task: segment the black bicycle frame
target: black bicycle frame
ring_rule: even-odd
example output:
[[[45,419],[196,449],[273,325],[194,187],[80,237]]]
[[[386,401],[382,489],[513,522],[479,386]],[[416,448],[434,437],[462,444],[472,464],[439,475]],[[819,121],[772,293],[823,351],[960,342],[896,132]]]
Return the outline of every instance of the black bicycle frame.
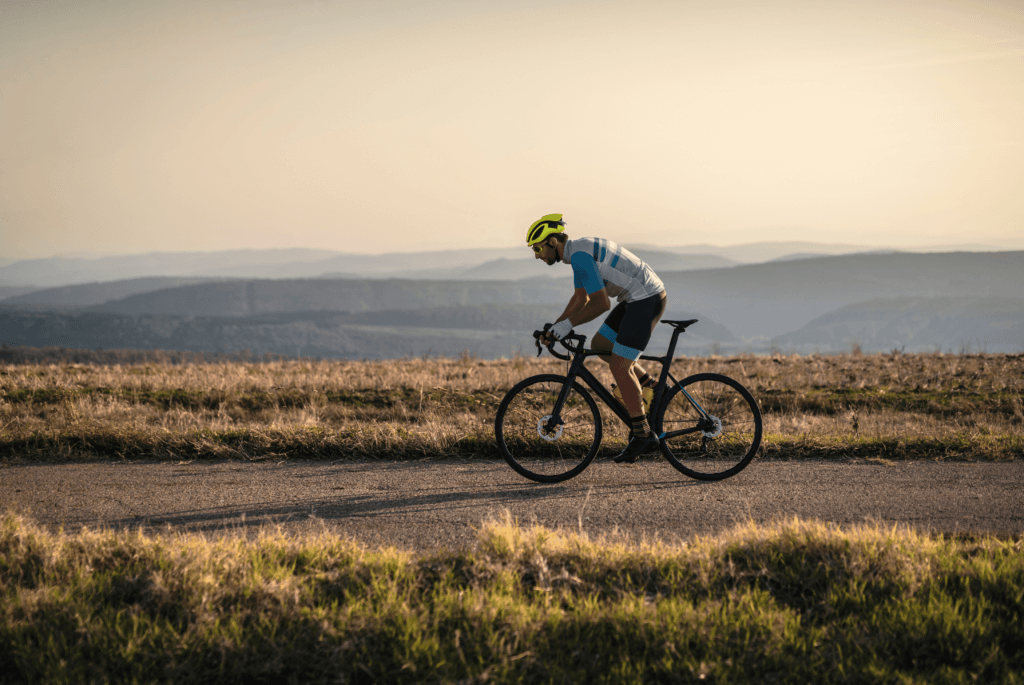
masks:
[[[631,426],[632,418],[624,407],[584,365],[586,358],[594,356],[606,356],[612,353],[583,349],[586,336],[576,335],[578,346],[574,348],[562,342],[562,346],[574,354],[567,375],[570,381],[582,379],[598,398],[602,400],[625,425]],[[669,388],[665,380],[672,379],[674,386],[680,382],[670,373],[670,367],[678,337],[683,331],[677,328],[673,332],[667,354],[661,357],[646,355],[640,355],[639,360],[653,361],[661,364],[661,371],[655,393],[651,403],[651,409],[659,406],[664,393]],[[555,430],[560,422],[560,415],[571,386],[571,382],[564,384],[547,425],[549,431]],[[659,439],[670,438],[705,430],[699,425],[694,427],[659,435]],[[703,419],[710,420],[708,414],[685,389],[681,388],[684,395]]]

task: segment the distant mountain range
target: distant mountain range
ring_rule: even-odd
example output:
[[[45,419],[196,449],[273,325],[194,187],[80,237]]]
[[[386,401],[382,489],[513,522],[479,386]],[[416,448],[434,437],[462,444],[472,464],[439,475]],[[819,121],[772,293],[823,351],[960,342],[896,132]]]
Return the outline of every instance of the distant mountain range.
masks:
[[[1024,298],[945,297],[941,298],[910,298],[878,299],[850,305],[816,318],[797,331],[775,339],[775,345],[781,349],[807,353],[851,350],[854,345],[872,351],[897,349],[908,352],[935,351],[1024,352]]]
[[[1020,249],[1020,241],[1009,241],[1005,244],[977,244],[937,245],[925,248],[901,250],[883,246],[870,246],[835,243],[823,243],[804,241],[765,241],[729,246],[716,246],[705,244],[678,245],[665,248],[655,248],[683,254],[698,255],[717,255],[738,263],[757,263],[807,257],[900,252],[919,253],[974,252],[994,252]]]
[[[476,279],[493,267],[501,268],[490,279],[514,280],[533,277],[551,277],[544,264],[532,259],[526,246],[506,248],[475,249],[369,255],[312,249],[233,250],[210,252],[160,252],[147,254],[97,257],[61,257],[15,261],[0,265],[0,286],[47,288],[77,284],[155,277],[252,278],[292,279],[299,278],[404,278],[446,280]],[[626,245],[658,271],[721,268],[739,263],[762,262],[790,255],[811,254],[843,254],[877,249],[860,246],[797,242],[768,242],[720,248],[706,245],[667,248],[648,245]]]
[[[18,290],[27,291],[3,299],[0,291],[2,305],[24,307],[81,307],[101,304],[133,295],[209,281],[205,278],[165,277],[150,277],[134,279],[82,284],[43,289],[22,288]]]
[[[466,281],[307,279],[270,280],[261,280],[208,282],[131,296],[92,308],[99,312],[138,315],[177,315],[193,317],[235,317],[317,311],[344,313],[395,310],[462,305],[542,304],[553,305],[567,301],[569,288],[546,279],[535,281]]]
[[[421,278],[455,280],[504,280],[515,281],[540,278],[570,279],[572,275],[571,268],[564,264],[547,265],[539,260],[530,258],[509,258],[503,257],[466,269],[451,269],[428,271],[410,271],[404,274],[394,274],[393,277],[408,278]],[[736,263],[724,258],[711,255],[685,255],[668,252],[637,248],[632,251],[658,272],[711,269],[732,266]],[[337,272],[329,272],[321,275],[322,278],[352,278],[356,276],[351,273]]]
[[[0,286],[0,302],[8,298],[15,297],[38,290],[37,288],[29,286]]]
[[[0,268],[0,285],[34,286],[38,288],[107,281],[156,277],[273,277],[267,272],[287,268],[291,265],[313,263],[326,260],[337,253],[326,250],[298,249],[276,250],[239,250],[208,252],[174,252],[88,258],[49,258],[17,261]]]
[[[282,279],[317,278],[327,274],[356,278],[387,278],[392,277],[450,279],[487,261],[505,258],[530,263],[528,251],[525,247],[369,255],[343,253],[324,250],[241,250],[210,252],[176,252],[96,258],[54,258],[19,261],[0,268],[0,285],[52,287],[89,282],[133,279],[142,277],[267,278]],[[536,268],[544,266],[538,262]]]
[[[292,346],[316,348],[316,355],[377,358],[418,349],[421,341],[436,352],[460,345],[486,357],[506,354],[510,341],[529,342],[529,332],[558,315],[571,293],[570,268],[561,264],[550,267],[536,260],[499,257],[461,271],[489,280],[372,278],[284,279],[165,277],[58,287],[14,296],[0,302],[0,339],[7,343],[74,346],[154,345],[159,349],[232,352],[230,345],[249,343],[243,348],[295,355]],[[900,253],[811,257],[749,265],[684,270],[667,268],[712,263],[710,258],[649,252],[668,289],[668,319],[699,311],[701,322],[684,336],[687,349],[837,351],[859,342],[863,349],[959,349],[965,345],[1009,352],[1024,349],[1020,329],[1024,322],[1024,252],[914,254]],[[660,351],[668,340],[668,327],[659,327],[650,349]],[[580,328],[590,336],[600,320]],[[484,353],[489,344],[501,352]]]
[[[683,254],[696,255],[712,255],[721,257],[740,264],[760,263],[789,258],[802,258],[806,256],[830,256],[871,252],[885,248],[848,244],[822,243],[803,241],[765,241],[739,245],[722,247],[705,244],[678,245],[666,248],[655,248]]]
[[[0,309],[0,341],[3,345],[50,346],[93,349],[153,349],[204,352],[248,352],[331,358],[382,359],[429,354],[455,356],[465,351],[486,358],[507,357],[516,353],[533,354],[535,349],[531,332],[562,311],[558,306],[523,305],[489,306],[438,307],[402,311],[349,314],[334,312],[278,313],[239,317],[191,317],[168,315],[129,315],[94,312],[47,312]],[[683,317],[702,319],[679,340],[678,353],[703,354],[719,347],[719,340],[736,340],[727,329],[697,314],[685,313]],[[649,348],[653,354],[663,354],[672,330],[661,325]],[[600,321],[580,327],[578,331],[592,337]]]
[[[916,254],[912,253],[848,255],[739,266],[727,269],[660,274],[668,289],[670,305],[699,310],[726,326],[741,338],[766,341],[798,329],[817,317],[849,304],[881,298],[914,297],[955,297],[960,296],[1024,298],[1024,252],[964,253]]]

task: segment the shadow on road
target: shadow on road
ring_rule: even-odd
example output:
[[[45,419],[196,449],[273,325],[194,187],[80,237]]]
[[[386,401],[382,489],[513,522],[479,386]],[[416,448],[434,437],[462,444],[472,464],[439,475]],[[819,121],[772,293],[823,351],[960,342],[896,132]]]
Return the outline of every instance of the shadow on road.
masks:
[[[467,468],[445,480],[445,484],[403,488],[400,493],[384,488],[375,492],[344,493],[346,489],[359,489],[345,482],[345,475],[369,469],[341,466],[332,474],[340,483],[330,487],[331,496],[320,492],[305,500],[251,502],[203,508],[168,510],[104,521],[104,525],[116,528],[144,526],[167,526],[197,532],[213,532],[249,530],[280,524],[319,520],[330,523],[359,522],[398,516],[419,516],[422,520],[453,521],[479,521],[498,511],[526,503],[555,503],[561,500],[576,500],[582,505],[587,498],[612,497],[628,501],[631,494],[660,489],[692,488],[707,484],[696,481],[676,480],[633,482],[584,475],[566,483],[540,484],[521,481],[481,485],[481,479],[493,478],[493,470]],[[325,474],[288,474],[291,479],[323,479]],[[436,471],[444,466],[424,466],[424,470]],[[229,487],[235,483],[229,481],[220,484]]]

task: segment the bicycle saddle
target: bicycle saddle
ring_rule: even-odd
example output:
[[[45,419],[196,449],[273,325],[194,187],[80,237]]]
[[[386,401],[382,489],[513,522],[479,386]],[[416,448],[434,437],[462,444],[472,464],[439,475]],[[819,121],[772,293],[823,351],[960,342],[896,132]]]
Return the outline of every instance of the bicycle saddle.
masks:
[[[668,324],[675,328],[679,329],[681,331],[685,331],[685,329],[698,321],[696,318],[691,320],[682,321],[676,320],[662,320],[661,323]]]

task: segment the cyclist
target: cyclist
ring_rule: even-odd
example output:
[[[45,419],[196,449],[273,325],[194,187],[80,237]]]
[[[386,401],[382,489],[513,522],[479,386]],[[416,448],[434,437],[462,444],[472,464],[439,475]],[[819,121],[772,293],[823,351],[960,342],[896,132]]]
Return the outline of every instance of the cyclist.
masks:
[[[644,409],[644,391],[651,398],[656,381],[636,361],[647,345],[655,327],[665,311],[666,295],[663,283],[646,263],[614,242],[599,238],[568,239],[562,214],[549,214],[530,225],[527,234],[527,243],[535,253],[535,258],[544,260],[549,266],[559,262],[569,263],[573,268],[575,292],[561,315],[554,323],[545,325],[545,344],[553,338],[563,339],[576,326],[591,321],[610,309],[610,296],[617,296],[618,303],[605,320],[592,342],[592,349],[611,353],[600,357],[608,363],[622,396],[622,402],[633,419],[628,445],[614,460],[618,463],[634,463],[643,452],[659,444],[653,434]]]

